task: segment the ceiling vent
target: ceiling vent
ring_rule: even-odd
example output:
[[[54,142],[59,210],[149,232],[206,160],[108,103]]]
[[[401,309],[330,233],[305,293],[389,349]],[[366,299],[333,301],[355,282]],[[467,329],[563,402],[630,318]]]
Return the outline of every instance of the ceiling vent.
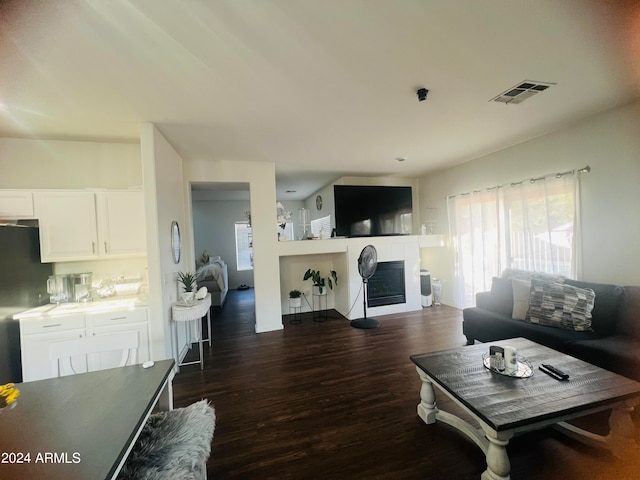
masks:
[[[535,82],[526,80],[514,86],[490,100],[493,101],[508,104],[519,104],[530,98],[538,93],[546,90],[552,85],[556,85],[554,83]]]

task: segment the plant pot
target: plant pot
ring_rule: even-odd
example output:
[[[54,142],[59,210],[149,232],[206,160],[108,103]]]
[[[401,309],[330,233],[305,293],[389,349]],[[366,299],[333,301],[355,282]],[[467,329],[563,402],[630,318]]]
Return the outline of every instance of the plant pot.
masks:
[[[181,295],[181,297],[184,303],[188,305],[192,303],[194,301],[195,297],[195,292],[183,292]]]
[[[322,285],[314,285],[313,287],[314,291],[314,295],[326,295],[327,291],[326,286]]]
[[[296,308],[301,307],[301,298],[299,297],[295,298],[289,298],[289,306],[292,307]]]

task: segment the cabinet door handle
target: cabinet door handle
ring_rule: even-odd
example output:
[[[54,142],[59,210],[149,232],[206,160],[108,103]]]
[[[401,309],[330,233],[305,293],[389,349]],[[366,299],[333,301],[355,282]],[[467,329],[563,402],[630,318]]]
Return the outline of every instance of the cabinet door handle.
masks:
[[[109,319],[112,321],[118,320],[122,320],[127,318],[126,316],[122,316],[120,317],[116,317]]]
[[[49,325],[43,325],[42,328],[50,328],[63,326],[60,324],[51,324]]]
[[[95,242],[92,242],[92,253],[95,254]]]
[[[105,253],[108,253],[108,246],[106,241],[105,240],[104,245]]]

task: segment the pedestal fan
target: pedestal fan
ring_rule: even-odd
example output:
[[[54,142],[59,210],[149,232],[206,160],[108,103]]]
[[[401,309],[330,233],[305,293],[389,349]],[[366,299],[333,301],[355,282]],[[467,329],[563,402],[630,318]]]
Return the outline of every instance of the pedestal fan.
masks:
[[[368,329],[376,328],[380,326],[380,322],[374,319],[367,318],[367,286],[369,278],[371,278],[375,272],[377,267],[377,252],[374,246],[370,245],[366,245],[362,250],[358,259],[358,270],[363,282],[363,299],[364,317],[350,321],[350,325],[355,328]]]

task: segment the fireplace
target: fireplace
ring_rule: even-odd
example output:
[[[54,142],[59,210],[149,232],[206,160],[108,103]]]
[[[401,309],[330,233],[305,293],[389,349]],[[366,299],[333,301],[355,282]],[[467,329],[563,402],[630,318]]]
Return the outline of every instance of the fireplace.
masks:
[[[404,265],[404,261],[379,262],[373,276],[368,280],[367,299],[367,307],[374,307],[406,303]]]

